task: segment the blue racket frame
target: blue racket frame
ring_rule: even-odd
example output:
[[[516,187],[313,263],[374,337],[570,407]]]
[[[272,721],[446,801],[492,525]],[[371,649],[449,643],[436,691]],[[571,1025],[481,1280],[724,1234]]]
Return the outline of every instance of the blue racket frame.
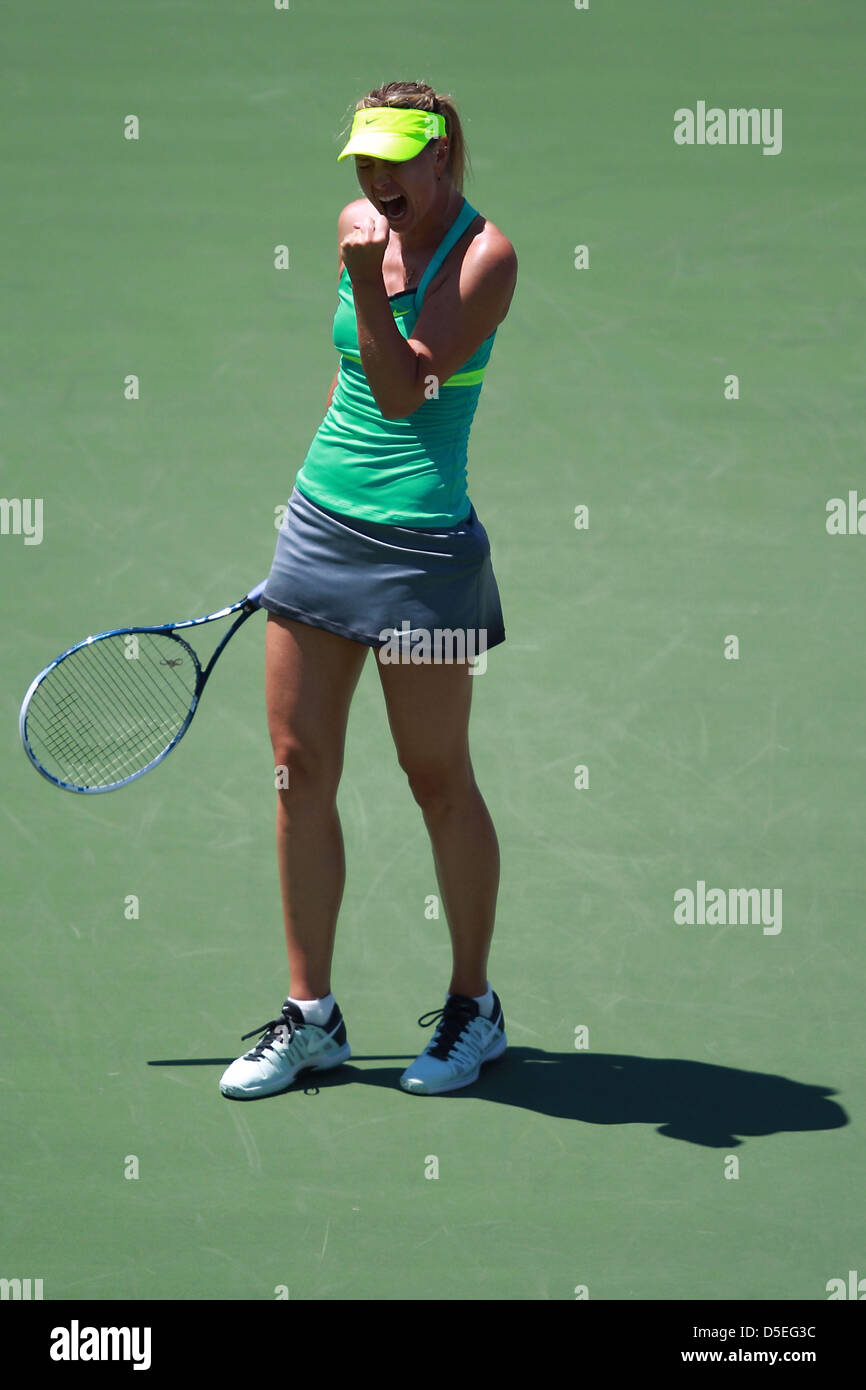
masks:
[[[63,652],[37,675],[26,692],[19,715],[19,733],[24,750],[36,770],[55,786],[81,794],[98,794],[115,790],[143,776],[164,760],[177,745],[189,727],[198,706],[201,694],[218,658],[233,635],[261,606],[259,601],[268,581],[264,579],[237,602],[205,616],[168,624],[120,628],[89,636]],[[180,638],[175,639],[186,649],[195,665],[196,683],[188,714],[183,724],[167,747],[143,768],[127,777],[105,787],[80,787],[56,777],[43,767],[30,744],[27,733],[27,714],[32,697],[42,682],[58,665],[80,649],[105,638],[121,635],[152,633],[172,634],[229,616],[236,611],[241,614],[225,634],[203,668],[194,650]]]

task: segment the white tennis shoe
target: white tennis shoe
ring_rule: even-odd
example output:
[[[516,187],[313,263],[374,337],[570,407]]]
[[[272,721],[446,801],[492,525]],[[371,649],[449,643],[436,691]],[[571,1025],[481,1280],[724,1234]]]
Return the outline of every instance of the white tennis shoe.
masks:
[[[341,1012],[336,1002],[326,1025],[320,1026],[306,1022],[300,1008],[286,999],[279,1019],[272,1020],[242,1037],[251,1037],[258,1033],[263,1034],[253,1049],[233,1062],[224,1073],[219,1083],[222,1096],[238,1100],[251,1100],[288,1091],[301,1072],[331,1069],[349,1058],[351,1053]]]
[[[448,995],[444,1008],[424,1015],[418,1020],[419,1026],[429,1026],[438,1018],[439,1023],[428,1047],[404,1072],[400,1079],[401,1088],[413,1094],[438,1094],[468,1086],[478,1079],[482,1065],[502,1056],[507,1046],[502,1008],[498,997],[494,992],[492,1017],[488,1019],[479,1014],[477,1001],[466,996]]]

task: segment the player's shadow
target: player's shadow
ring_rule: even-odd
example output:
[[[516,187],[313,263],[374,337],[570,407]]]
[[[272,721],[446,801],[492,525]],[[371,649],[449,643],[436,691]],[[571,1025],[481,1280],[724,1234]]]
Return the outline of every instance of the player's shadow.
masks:
[[[484,1066],[474,1085],[436,1097],[406,1097],[424,1103],[480,1099],[589,1124],[653,1124],[661,1136],[713,1148],[731,1149],[743,1143],[738,1135],[763,1136],[781,1132],[817,1131],[844,1127],[849,1121],[842,1107],[827,1098],[837,1093],[829,1087],[798,1082],[785,1077],[694,1061],[584,1052],[553,1053],[530,1047],[510,1046],[502,1059]],[[399,1088],[399,1075],[413,1056],[395,1056],[355,1056],[334,1071],[301,1074],[290,1091],[272,1100],[307,1099],[338,1085],[357,1084]],[[154,1061],[153,1066],[226,1066],[233,1058]],[[400,1062],[399,1067],[360,1068],[353,1063]]]

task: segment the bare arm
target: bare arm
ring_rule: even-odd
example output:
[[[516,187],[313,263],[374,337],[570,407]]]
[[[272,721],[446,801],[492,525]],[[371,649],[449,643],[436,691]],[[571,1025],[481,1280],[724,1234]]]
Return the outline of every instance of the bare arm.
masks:
[[[341,242],[342,253],[352,252],[351,271],[360,353],[368,385],[385,419],[406,418],[423,404],[430,380],[441,386],[467,361],[506,316],[517,280],[517,258],[509,241],[491,224],[470,244],[457,274],[450,276],[426,298],[410,338],[403,338],[395,324],[380,270],[387,236],[387,220],[382,216],[368,217],[356,214],[354,224]]]

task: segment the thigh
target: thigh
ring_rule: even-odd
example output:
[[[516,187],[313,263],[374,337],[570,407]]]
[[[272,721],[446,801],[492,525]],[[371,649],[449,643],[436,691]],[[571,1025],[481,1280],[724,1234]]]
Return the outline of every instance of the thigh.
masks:
[[[409,774],[438,773],[463,774],[470,768],[468,730],[473,681],[468,662],[435,664],[383,663],[377,660],[376,664],[383,690],[389,723],[394,740],[399,763]]]
[[[323,759],[341,767],[349,705],[369,648],[362,644],[298,621],[269,614],[266,635],[266,699],[268,726],[278,761],[290,762],[307,753],[319,764]]]

